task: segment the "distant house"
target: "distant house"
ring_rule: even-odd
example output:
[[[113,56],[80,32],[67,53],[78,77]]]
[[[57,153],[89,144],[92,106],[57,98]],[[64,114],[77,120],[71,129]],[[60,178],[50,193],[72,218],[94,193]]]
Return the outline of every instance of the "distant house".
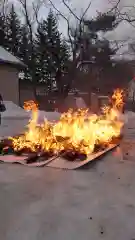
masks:
[[[19,105],[19,72],[20,70],[25,68],[27,66],[17,58],[10,53],[2,47],[0,45],[0,94],[2,95],[3,99],[3,100],[10,101],[14,102],[15,104]]]

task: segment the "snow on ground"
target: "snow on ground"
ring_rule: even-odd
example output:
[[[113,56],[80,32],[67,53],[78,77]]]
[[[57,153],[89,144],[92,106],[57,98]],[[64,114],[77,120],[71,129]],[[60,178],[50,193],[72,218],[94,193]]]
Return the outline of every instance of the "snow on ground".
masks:
[[[4,101],[5,107],[6,105],[6,111],[2,113],[1,114],[2,119],[5,123],[5,121],[10,119],[19,120],[27,120],[31,119],[32,115],[32,112],[30,111],[28,112],[26,111],[22,108],[13,103],[14,102],[8,101]],[[49,121],[58,121],[60,119],[61,113],[57,112],[47,112],[38,110],[38,123],[42,123],[46,118]],[[121,115],[121,119],[125,119],[123,120],[128,121],[128,119],[131,119],[135,117],[135,113],[131,111],[126,111],[124,115]]]
[[[48,121],[58,121],[60,118],[61,114],[57,112],[52,112],[38,111],[38,124],[42,123],[46,118]]]
[[[27,118],[27,120],[30,116],[29,117],[29,113],[28,113],[22,108],[13,103],[14,102],[8,101],[4,101],[5,107],[6,107],[6,111],[2,113],[1,114],[2,118],[6,119],[7,118],[20,118],[18,119],[23,118]]]
[[[29,112],[26,111],[22,108],[13,103],[14,102],[8,101],[4,101],[4,103],[6,107],[6,111],[2,113],[1,114],[2,119],[8,119],[8,120],[13,118],[14,119],[30,119],[32,115],[31,111]],[[38,119],[40,123],[44,121],[45,118],[50,121],[57,121],[59,119],[61,114],[57,112],[52,112],[38,111]]]
[[[4,103],[6,107],[6,111],[3,113],[1,113],[2,117],[2,123],[0,126],[0,136],[11,136],[15,134],[17,134],[23,131],[24,131],[25,127],[28,123],[32,116],[32,112],[27,112],[23,109],[12,102],[8,101],[4,101]],[[40,124],[46,119],[49,121],[58,121],[60,118],[61,114],[58,112],[52,112],[38,111],[38,124]],[[135,119],[135,113],[131,111],[126,111],[124,115],[123,113],[120,117],[120,119],[124,121],[125,124],[133,121],[134,123]]]
[[[24,131],[25,127],[28,123],[32,116],[32,112],[27,112],[22,108],[10,101],[4,101],[4,103],[6,107],[6,111],[2,113],[1,114],[1,118],[0,133],[0,137],[7,136],[11,136],[15,134],[22,133],[20,132]],[[61,115],[60,113],[56,112],[52,112],[38,111],[38,124],[40,124],[46,119],[49,121],[58,121]]]

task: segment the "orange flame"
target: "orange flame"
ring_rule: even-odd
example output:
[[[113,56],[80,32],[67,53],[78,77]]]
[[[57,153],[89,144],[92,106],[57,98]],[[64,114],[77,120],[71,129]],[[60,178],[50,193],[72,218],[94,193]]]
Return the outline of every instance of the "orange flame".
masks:
[[[30,110],[34,111],[38,110],[38,104],[33,101],[34,100],[31,100],[24,102],[24,106],[23,107],[26,111],[30,111]]]
[[[77,112],[73,112],[71,109],[66,113],[63,114],[58,122],[54,123],[49,122],[45,120],[43,124],[39,126],[37,126],[38,109],[36,104],[32,101],[26,102],[23,107],[28,110],[32,110],[32,120],[29,122],[28,129],[24,134],[24,135],[17,138],[12,138],[13,145],[15,152],[24,148],[28,148],[32,151],[37,151],[41,150],[47,152],[60,153],[62,150],[67,151],[77,151],[81,153],[89,154],[93,152],[97,144],[108,145],[112,143],[113,139],[119,137],[121,133],[121,129],[123,126],[123,122],[119,120],[119,112],[124,103],[123,102],[123,91],[117,88],[111,99],[113,106],[105,106],[102,110],[104,114],[98,115],[94,114],[90,115],[88,114],[88,110],[78,110]]]
[[[114,108],[118,109],[116,110],[122,111],[123,110],[124,102],[125,93],[124,92],[122,89],[116,89],[113,94],[111,99],[113,107]]]

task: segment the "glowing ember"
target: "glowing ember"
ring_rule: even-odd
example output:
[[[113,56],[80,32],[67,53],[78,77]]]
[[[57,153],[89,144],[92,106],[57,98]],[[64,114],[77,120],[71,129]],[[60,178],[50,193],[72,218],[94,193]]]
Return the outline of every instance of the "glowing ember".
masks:
[[[36,105],[33,101],[26,102],[23,107],[27,110],[32,110],[32,118],[28,125],[28,130],[22,136],[15,138],[9,138],[12,140],[14,151],[20,151],[23,149],[29,149],[33,152],[46,152],[56,154],[63,152],[71,152],[83,154],[90,154],[94,152],[97,146],[107,146],[112,143],[113,140],[119,137],[121,133],[121,129],[123,126],[123,122],[120,121],[119,118],[120,111],[123,106],[123,95],[124,97],[123,90],[117,89],[114,93],[111,99],[112,106],[106,106],[102,109],[103,113],[100,115],[89,115],[87,110],[78,110],[76,113],[70,110],[62,115],[60,119],[57,123],[53,123],[46,121],[40,126],[37,125],[38,111],[37,103]]]

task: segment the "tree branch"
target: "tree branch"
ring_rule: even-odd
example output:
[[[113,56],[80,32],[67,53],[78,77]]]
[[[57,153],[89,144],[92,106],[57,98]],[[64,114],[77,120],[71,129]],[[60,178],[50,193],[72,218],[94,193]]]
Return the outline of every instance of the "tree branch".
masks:
[[[91,1],[90,1],[82,16],[81,19],[82,21],[84,17],[88,11],[91,5]]]
[[[121,0],[118,0],[118,1],[115,6],[112,6],[114,7],[107,12],[110,13],[114,11],[115,9],[116,20],[117,18],[117,24],[118,24],[123,21],[125,21],[132,25],[134,27],[135,27],[134,22],[135,24],[135,17],[130,16],[126,11],[123,13],[120,11],[118,6]],[[123,8],[121,9],[128,8],[135,8],[135,6],[123,6]],[[109,2],[111,2],[110,0]]]
[[[44,2],[44,0],[38,0],[38,3],[36,4],[35,5],[33,1],[32,3],[33,11],[34,11],[33,20],[33,22],[35,17],[37,23],[39,24],[38,15],[40,9]]]
[[[80,19],[69,6],[66,2],[65,0],[62,0],[63,3],[69,11],[76,19],[80,21]]]
[[[71,37],[71,28],[69,22],[69,21],[62,12],[58,10],[52,1],[53,0],[48,0],[52,6],[58,13],[61,16],[66,20],[68,28],[68,35],[72,50],[73,54],[74,55],[77,50],[76,45],[75,47],[74,42]],[[79,32],[80,36],[78,37],[81,37],[82,31],[81,25],[83,20],[84,20],[84,17],[86,14],[91,5],[91,0],[89,3],[87,7],[83,13],[81,18],[79,18],[69,6],[66,2],[65,0],[62,0],[62,2],[64,5],[75,18],[76,19],[79,21]],[[75,40],[76,36],[77,38],[76,34],[73,36]]]
[[[114,9],[116,11],[117,10],[119,5],[121,1],[122,0],[117,0],[116,4],[113,6],[112,7],[106,14],[109,14],[114,12]],[[111,3],[111,1],[107,1],[110,3]]]

